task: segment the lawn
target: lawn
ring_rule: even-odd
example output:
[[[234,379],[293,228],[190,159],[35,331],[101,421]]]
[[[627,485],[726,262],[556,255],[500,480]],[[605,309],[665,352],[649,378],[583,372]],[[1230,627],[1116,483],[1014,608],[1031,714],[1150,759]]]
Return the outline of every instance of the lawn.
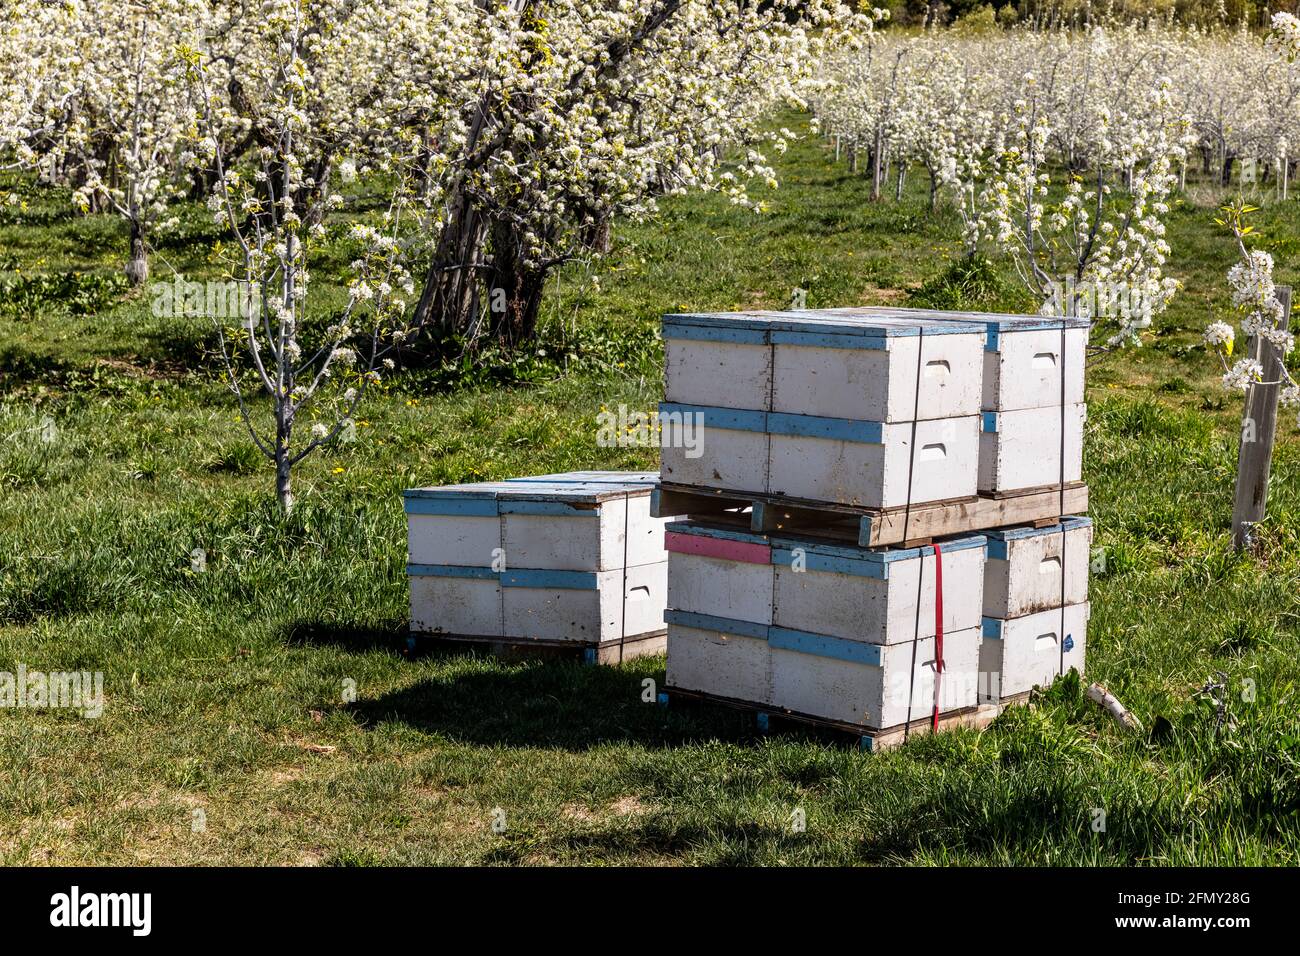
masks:
[[[596,416],[602,406],[650,409],[659,400],[662,353],[653,331],[663,311],[786,306],[798,287],[811,307],[944,301],[1011,311],[1028,305],[1007,276],[973,302],[942,281],[960,247],[955,216],[926,214],[923,177],[913,176],[902,202],[869,203],[869,182],[830,162],[824,143],[808,138],[778,161],[783,183],[761,217],[706,195],[671,200],[653,223],[619,225],[596,291],[584,269],[564,274],[548,300],[542,354],[398,376],[364,405],[356,439],[305,462],[294,482],[300,506],[287,522],[274,512],[271,467],[251,449],[217,369],[207,320],[162,318],[115,281],[127,242],[115,220],[71,215],[64,196],[18,181],[25,202],[0,211],[0,670],[103,671],[104,716],[18,709],[0,712],[0,864],[592,864],[1300,864],[1299,453],[1292,416],[1284,416],[1268,514],[1256,555],[1237,557],[1227,542],[1241,401],[1218,389],[1215,361],[1198,346],[1200,328],[1223,306],[1233,244],[1212,221],[1220,194],[1196,183],[1172,220],[1173,270],[1187,285],[1144,348],[1104,357],[1091,367],[1085,469],[1105,570],[1093,576],[1088,678],[1104,681],[1151,731],[1129,736],[1083,698],[1077,681],[1060,681],[1035,707],[1010,710],[985,732],[957,731],[874,756],[798,730],[761,737],[741,714],[644,703],[644,681],[663,682],[662,657],[613,668],[507,664],[468,655],[405,656],[404,487],[580,469],[654,467],[654,449],[598,447]],[[180,234],[159,244],[154,278],[215,276],[219,234],[188,209]],[[1286,281],[1300,280],[1300,224],[1293,205],[1265,204],[1255,223]],[[336,306],[349,242],[340,228],[316,260],[322,316]],[[1216,735],[1217,705],[1199,689],[1211,678],[1227,683],[1226,718]],[[33,275],[81,274],[58,286]]]

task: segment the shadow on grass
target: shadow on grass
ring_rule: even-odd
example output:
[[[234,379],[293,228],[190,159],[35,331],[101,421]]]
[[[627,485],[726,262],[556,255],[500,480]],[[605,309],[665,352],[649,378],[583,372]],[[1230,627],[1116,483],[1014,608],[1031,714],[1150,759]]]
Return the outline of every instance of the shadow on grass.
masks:
[[[68,223],[83,217],[70,203],[70,205],[45,208],[30,208],[23,210],[12,207],[0,212],[0,227],[43,228]]]
[[[476,661],[461,653],[447,663],[447,673],[374,699],[357,701],[350,709],[360,724],[368,727],[395,721],[425,732],[468,744],[488,746],[544,747],[580,751],[607,744],[630,742],[652,747],[666,747],[709,739],[738,740],[752,735],[753,722],[748,715],[708,708],[662,706],[644,701],[646,679],[653,680],[655,689],[663,685],[663,667],[661,659],[638,660],[615,668],[574,663],[532,663],[508,666],[491,660]]]
[[[0,382],[8,389],[24,384],[48,381],[67,371],[68,365],[57,357],[46,352],[35,351],[22,344],[6,344],[0,351]]]
[[[398,621],[379,626],[366,626],[346,623],[303,620],[293,622],[282,629],[279,638],[285,644],[291,646],[330,647],[354,653],[363,653],[378,650],[400,653],[404,647],[407,628],[406,621]]]
[[[564,834],[556,838],[539,841],[531,837],[512,842],[509,835],[477,862],[498,865],[518,865],[533,862],[539,857],[563,862],[598,863],[634,863],[644,866],[648,857],[680,862],[691,854],[706,853],[705,865],[718,866],[769,865],[781,859],[806,861],[809,845],[806,835],[781,827],[754,821],[676,822],[665,816],[656,815],[642,821],[610,825],[586,832]]]

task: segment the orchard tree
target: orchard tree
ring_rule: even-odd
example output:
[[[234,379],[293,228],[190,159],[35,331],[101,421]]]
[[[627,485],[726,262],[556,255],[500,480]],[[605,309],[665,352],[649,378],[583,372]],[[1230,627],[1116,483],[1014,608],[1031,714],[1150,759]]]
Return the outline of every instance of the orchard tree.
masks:
[[[1241,317],[1241,329],[1245,336],[1266,342],[1280,355],[1280,403],[1293,409],[1300,409],[1300,384],[1284,363],[1295,348],[1295,338],[1274,278],[1274,259],[1266,251],[1248,248],[1247,241],[1254,230],[1246,220],[1255,207],[1239,200],[1222,208],[1223,218],[1215,221],[1231,230],[1239,257],[1227,275],[1234,308]],[[1205,332],[1205,341],[1215,352],[1223,366],[1223,384],[1225,388],[1244,391],[1262,382],[1264,368],[1256,358],[1245,354],[1232,361],[1236,332],[1232,323],[1220,319],[1210,323]],[[1300,59],[1300,19],[1284,12],[1273,16],[1269,45],[1281,63],[1292,64]]]
[[[72,91],[60,63],[69,56],[69,43],[75,24],[71,10],[62,4],[50,4],[34,0],[15,0],[0,7],[0,162],[7,166],[35,168],[41,159],[36,148],[50,136],[52,130],[47,127],[47,113],[58,115]]]
[[[1126,123],[1104,103],[1096,103],[1084,173],[1068,173],[1054,184],[1055,171],[1048,147],[1057,120],[1035,74],[1024,75],[1003,152],[994,158],[995,169],[983,194],[985,233],[1010,257],[1023,284],[1049,314],[1070,314],[1115,320],[1107,346],[1139,342],[1139,335],[1177,292],[1178,282],[1164,273],[1170,250],[1165,237],[1165,222],[1187,148],[1190,123],[1173,105],[1169,82],[1163,79],[1150,91],[1143,123]]]
[[[196,102],[185,80],[185,65],[176,52],[183,45],[196,43],[207,23],[210,10],[207,0],[77,0],[61,5],[61,12],[41,18],[36,43],[42,59],[53,56],[62,76],[54,87],[43,91],[37,110],[41,129],[30,132],[26,158],[74,187],[74,201],[83,211],[108,210],[122,218],[128,226],[130,251],[125,273],[136,286],[149,279],[148,242],[157,227],[170,225],[167,202],[181,192],[182,173],[190,158],[183,148],[197,117]]]
[[[478,69],[471,29],[477,10],[469,0],[387,0],[383,3],[364,3],[357,0],[311,0],[285,5],[276,0],[216,0],[215,25],[205,43],[204,69],[211,98],[227,107],[208,116],[204,131],[217,142],[228,166],[249,154],[274,147],[279,129],[265,119],[279,93],[280,44],[296,42],[308,95],[296,102],[301,118],[297,155],[302,167],[293,198],[312,226],[325,207],[319,200],[335,174],[347,185],[368,171],[392,171],[395,164],[405,170],[414,159],[410,153],[419,136],[442,130]],[[287,10],[302,24],[298,40],[288,40],[280,30]],[[265,182],[265,198],[273,202],[280,175]],[[427,149],[419,158],[430,164]]]
[[[432,249],[414,321],[427,331],[474,336],[481,329],[498,340],[520,343],[533,337],[546,278],[559,265],[601,253],[614,217],[640,219],[655,213],[657,197],[697,188],[721,192],[739,206],[762,209],[749,190],[754,183],[773,189],[777,182],[757,139],[760,121],[778,98],[799,100],[799,82],[811,75],[823,51],[850,25],[865,31],[871,17],[854,14],[836,0],[776,0],[763,4],[710,0],[482,0],[466,46],[475,57],[476,71],[464,86],[459,116],[429,129],[443,177],[439,214],[428,229]],[[723,162],[723,149],[742,143],[739,160]],[[782,150],[786,138],[778,135],[771,146]]]
[[[227,103],[213,88],[212,53],[196,47],[183,50],[202,106],[198,149],[215,171],[216,184],[208,204],[220,224],[235,234],[235,257],[228,276],[245,290],[240,329],[217,328],[229,384],[252,442],[274,463],[276,497],[285,514],[293,509],[292,468],[353,425],[353,416],[367,388],[380,381],[382,368],[393,366],[384,353],[403,338],[404,294],[414,290],[397,238],[409,197],[400,180],[379,229],[356,223],[349,232],[357,246],[346,306],[324,333],[310,334],[305,324],[311,277],[308,265],[310,246],[327,236],[326,218],[345,203],[319,164],[323,156],[359,152],[361,127],[334,112],[340,105],[318,103],[319,98],[370,90],[365,72],[387,47],[373,36],[360,42],[337,22],[321,19],[322,6],[302,0],[265,0],[256,31],[245,35],[257,67],[246,72],[246,101]],[[220,135],[241,123],[256,131],[258,143],[243,164],[230,163]],[[357,86],[337,85],[350,58],[363,76]],[[258,415],[252,399],[259,392],[270,401],[270,422]],[[336,115],[337,123],[320,124],[321,116]],[[364,116],[365,104],[352,104]]]

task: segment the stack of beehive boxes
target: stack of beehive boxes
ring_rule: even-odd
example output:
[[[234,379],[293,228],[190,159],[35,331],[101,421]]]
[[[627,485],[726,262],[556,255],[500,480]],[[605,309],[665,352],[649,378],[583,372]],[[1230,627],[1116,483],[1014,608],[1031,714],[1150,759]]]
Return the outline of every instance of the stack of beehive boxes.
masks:
[[[788,501],[807,515],[821,506],[903,513],[903,528],[913,506],[940,502],[960,519],[979,493],[988,498],[1071,484],[1080,479],[1085,321],[892,309],[887,308],[665,316],[666,378],[661,476],[666,488],[688,488],[767,506]],[[1011,697],[1073,665],[1082,669],[1090,527],[1085,520],[1014,531],[965,526],[945,537],[873,550],[807,533],[739,528],[733,514],[669,524],[668,688],[863,728],[882,729]],[[1059,550],[1061,561],[1053,578],[1049,558]],[[684,440],[691,425],[701,428],[694,441]],[[1056,655],[1049,672],[1049,634]]]
[[[667,567],[662,533],[666,520],[650,516],[650,496],[658,477],[656,473],[577,472],[484,483],[411,489],[404,493],[408,527],[408,569],[412,633],[500,645],[554,646],[585,650],[589,659],[603,662],[663,651]]]

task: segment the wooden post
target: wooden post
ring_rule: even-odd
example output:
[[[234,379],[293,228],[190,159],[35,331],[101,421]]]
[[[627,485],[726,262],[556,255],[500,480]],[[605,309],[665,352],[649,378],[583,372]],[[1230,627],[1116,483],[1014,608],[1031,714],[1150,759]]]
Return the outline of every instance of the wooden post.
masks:
[[[1250,343],[1251,356],[1262,365],[1262,383],[1253,384],[1248,388],[1242,427],[1232,524],[1233,546],[1239,551],[1252,546],[1254,526],[1265,518],[1272,451],[1275,437],[1282,365],[1282,356],[1272,344],[1256,336]],[[1283,308],[1277,328],[1289,328],[1292,291],[1289,287],[1278,287],[1277,294]]]

